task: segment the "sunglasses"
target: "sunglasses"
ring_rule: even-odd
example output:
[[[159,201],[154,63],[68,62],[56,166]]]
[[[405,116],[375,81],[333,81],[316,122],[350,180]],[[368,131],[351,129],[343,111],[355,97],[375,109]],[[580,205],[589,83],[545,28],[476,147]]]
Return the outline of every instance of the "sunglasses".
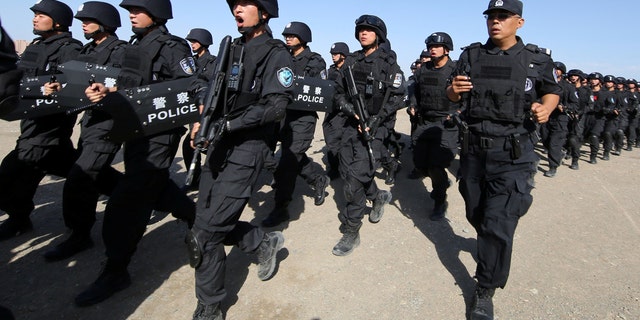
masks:
[[[355,23],[357,25],[365,24],[366,25],[375,26],[379,28],[385,28],[385,25],[383,21],[377,17],[369,15],[363,15],[356,20]]]
[[[489,13],[484,15],[485,19],[489,20],[493,20],[498,19],[496,20],[503,21],[518,15],[512,13],[506,12],[492,12],[494,13]]]

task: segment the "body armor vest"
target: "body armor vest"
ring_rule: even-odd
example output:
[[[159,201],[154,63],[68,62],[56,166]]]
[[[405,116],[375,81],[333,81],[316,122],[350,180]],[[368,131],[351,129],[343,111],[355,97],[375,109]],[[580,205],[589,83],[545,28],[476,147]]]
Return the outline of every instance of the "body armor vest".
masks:
[[[44,43],[42,39],[37,39],[28,46],[27,46],[17,66],[24,71],[24,76],[37,76],[50,74],[54,74],[57,66],[50,65],[51,62],[58,63],[58,61],[51,61],[50,58],[64,46],[73,43],[82,46],[82,43],[70,37],[63,37],[48,44]]]
[[[128,44],[126,41],[115,39],[113,41],[99,51],[95,50],[87,52],[93,47],[91,43],[85,45],[78,56],[77,60],[85,62],[94,63],[100,65],[106,65],[110,60],[111,55],[116,47]],[[116,63],[120,63],[119,61]]]
[[[420,99],[418,108],[421,115],[435,116],[432,111],[448,112],[455,110],[455,104],[448,99],[446,92],[446,88],[449,77],[455,69],[455,63],[449,60],[446,65],[439,69],[431,69],[423,67],[420,72],[419,80]]]
[[[373,63],[366,63],[364,60],[359,63],[355,63],[352,68],[354,80],[359,93],[363,98],[367,108],[368,113],[371,115],[377,115],[383,107],[386,90],[388,89],[387,79],[388,77],[388,71],[384,68],[380,68],[381,65],[380,60],[384,60],[384,64],[388,64],[386,54],[382,51],[380,54],[380,59]]]
[[[153,64],[162,47],[169,41],[176,38],[183,42],[184,40],[169,34],[159,34],[150,43],[143,46],[139,45],[130,45],[126,47],[123,57],[121,74],[118,82],[125,88],[129,88],[136,87],[152,83],[154,81],[153,76]]]

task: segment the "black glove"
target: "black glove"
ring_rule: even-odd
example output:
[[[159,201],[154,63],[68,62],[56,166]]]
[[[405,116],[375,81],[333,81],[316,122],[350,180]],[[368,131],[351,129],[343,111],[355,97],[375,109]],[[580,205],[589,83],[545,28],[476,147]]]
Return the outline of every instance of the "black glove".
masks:
[[[374,115],[375,116],[371,116],[367,121],[367,126],[369,129],[369,131],[370,135],[375,136],[375,133],[382,122],[382,118],[380,116]]]
[[[339,110],[346,115],[351,117],[355,116],[355,108],[353,104],[349,103],[345,103],[341,105],[340,106]]]

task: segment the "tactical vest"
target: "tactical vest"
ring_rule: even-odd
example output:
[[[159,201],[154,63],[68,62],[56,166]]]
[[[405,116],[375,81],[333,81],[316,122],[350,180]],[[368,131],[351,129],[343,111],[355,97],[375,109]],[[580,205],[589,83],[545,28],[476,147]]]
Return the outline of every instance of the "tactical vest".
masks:
[[[89,49],[93,47],[91,43],[86,44],[81,50],[80,54],[78,55],[77,60],[90,63],[94,63],[98,65],[106,65],[110,60],[111,55],[116,47],[123,46],[128,42],[121,40],[116,39],[110,43],[99,51],[96,50],[92,52],[88,53]]]
[[[264,63],[266,58],[270,56],[271,51],[277,48],[286,49],[286,47],[282,41],[273,39],[266,41],[266,45],[260,46],[256,48],[249,54],[244,55],[242,75],[240,92],[233,94],[233,99],[230,105],[229,113],[234,114],[244,109],[248,106],[259,103],[260,95],[262,91],[262,77],[264,73]],[[228,70],[229,71],[232,64],[234,46],[238,51],[242,45],[239,37],[233,41]]]
[[[388,83],[390,74],[387,68],[394,63],[391,62],[393,58],[383,51],[379,49],[380,59],[372,63],[357,63],[353,64],[352,69],[354,80],[359,93],[363,98],[367,107],[367,110],[370,115],[377,115],[383,107],[386,91],[390,89]],[[385,62],[380,63],[381,60]]]
[[[37,76],[41,75],[54,74],[59,62],[49,59],[54,55],[63,47],[71,44],[75,44],[82,46],[81,42],[70,37],[64,37],[47,44],[40,38],[33,41],[30,45],[26,47],[18,64],[18,67],[24,71],[24,76]]]
[[[510,122],[519,124],[523,123],[526,113],[530,110],[530,106],[537,98],[535,88],[536,79],[540,76],[534,62],[534,55],[539,54],[537,46],[528,45],[520,52],[516,54],[496,55],[488,54],[480,48],[480,43],[472,45],[468,49],[470,68],[470,77],[473,83],[473,88],[470,93],[470,98],[468,110],[470,116],[477,119]]]
[[[174,45],[179,42],[185,42],[182,38],[168,34],[158,34],[151,42],[143,46],[139,45],[130,45],[126,47],[123,57],[121,72],[118,82],[122,87],[127,88],[136,87],[152,83],[156,80],[164,80],[162,79],[153,79],[153,64],[163,46],[168,45]]]
[[[449,61],[442,68],[435,70],[429,69],[423,66],[420,71],[420,75],[418,81],[420,85],[420,99],[418,108],[420,113],[425,114],[429,111],[452,111],[455,109],[455,105],[448,98],[446,92],[446,87],[450,76],[455,69],[455,63]]]

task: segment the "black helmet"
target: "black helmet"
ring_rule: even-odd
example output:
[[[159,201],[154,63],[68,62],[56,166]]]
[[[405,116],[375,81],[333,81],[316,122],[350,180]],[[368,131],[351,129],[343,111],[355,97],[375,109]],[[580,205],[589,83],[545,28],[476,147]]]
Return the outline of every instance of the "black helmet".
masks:
[[[430,57],[430,54],[429,50],[425,48],[425,49],[422,50],[420,54],[420,58],[426,57]]]
[[[123,0],[119,6],[128,10],[132,7],[138,7],[142,8],[146,11],[152,16],[156,18],[161,19],[168,20],[173,18],[172,13],[172,8],[170,0]]]
[[[119,13],[117,9],[110,4],[104,2],[94,1],[89,1],[80,5],[76,14],[74,17],[80,20],[89,19],[97,21],[97,23],[107,28],[114,30],[121,26],[121,22]]]
[[[629,85],[629,84],[633,84],[636,85],[637,81],[635,79],[631,78],[629,80],[628,78],[626,83]]]
[[[619,84],[626,84],[627,81],[626,78],[622,77],[617,77],[616,79],[616,83]]]
[[[581,70],[577,69],[572,69],[567,72],[568,77],[569,76],[577,76],[581,78],[584,78],[584,74]]]
[[[566,65],[564,63],[557,61],[553,63],[556,69],[561,71],[563,75],[567,73]]]
[[[301,42],[306,43],[312,42],[312,34],[310,28],[305,23],[301,22],[294,21],[287,24],[281,35],[293,35],[299,38]]]
[[[603,75],[601,73],[597,72],[592,72],[594,73],[589,74],[587,78],[589,80],[597,79],[598,80],[602,81],[603,79]]]
[[[71,8],[65,4],[59,1],[53,0],[40,0],[30,8],[34,13],[39,12],[43,13],[50,17],[53,21],[63,27],[70,27],[72,24],[73,16],[73,12]]]
[[[425,39],[425,43],[427,47],[427,48],[431,45],[442,45],[448,49],[449,51],[453,51],[454,47],[454,45],[452,39],[447,33],[443,32],[435,32]]]
[[[200,28],[193,28],[195,29],[191,29],[187,36],[186,35],[185,39],[191,42],[195,42],[194,41],[198,42],[203,46],[210,46],[213,42],[212,36],[210,32],[208,30]]]
[[[260,9],[265,10],[268,14],[270,18],[277,18],[278,16],[278,4],[277,0],[255,0],[253,1],[257,4]],[[231,11],[233,12],[233,8],[235,4],[238,0],[227,0],[227,2],[229,6]]]
[[[416,70],[417,69],[417,65],[415,61],[410,65],[410,69],[412,70]]]
[[[383,20],[376,16],[372,15],[361,15],[355,22],[356,26],[355,31],[355,36],[356,40],[359,40],[358,36],[358,32],[361,27],[368,27],[373,29],[378,37],[378,42],[381,43],[386,41],[387,35],[387,29],[385,24]]]
[[[347,44],[343,42],[337,42],[333,44],[330,50],[330,53],[333,54],[341,54],[347,56],[350,52],[350,50]]]
[[[606,75],[605,77],[604,75],[603,82],[611,82],[616,83],[616,78],[612,75]]]

